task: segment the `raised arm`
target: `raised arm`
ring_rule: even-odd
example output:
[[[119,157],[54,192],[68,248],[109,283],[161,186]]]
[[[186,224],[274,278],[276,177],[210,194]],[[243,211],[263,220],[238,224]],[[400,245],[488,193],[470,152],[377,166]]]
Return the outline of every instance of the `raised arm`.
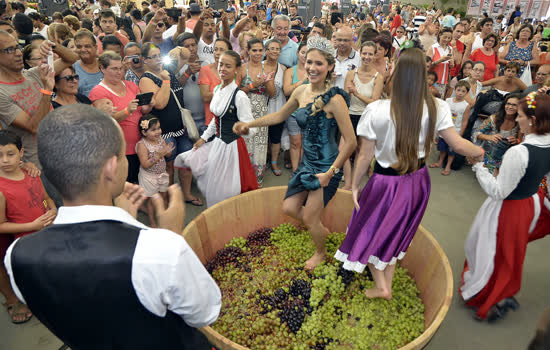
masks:
[[[177,29],[172,38],[174,45],[177,45],[177,37],[181,34],[185,32],[186,26],[186,22],[185,17],[186,19],[186,13],[184,12],[182,12],[182,14],[178,19]],[[199,37],[196,38],[200,38],[200,35]]]
[[[166,16],[165,10],[161,8],[157,11],[153,17],[149,22],[147,25],[142,38],[142,43],[148,42],[151,41],[152,37],[158,22],[164,19]]]
[[[54,68],[55,74],[58,74],[65,69],[73,65],[79,58],[77,54],[70,49],[61,45],[55,45],[52,41],[46,40],[41,43],[40,48],[40,53],[43,58],[46,58],[51,51],[57,54],[60,58],[54,61]]]

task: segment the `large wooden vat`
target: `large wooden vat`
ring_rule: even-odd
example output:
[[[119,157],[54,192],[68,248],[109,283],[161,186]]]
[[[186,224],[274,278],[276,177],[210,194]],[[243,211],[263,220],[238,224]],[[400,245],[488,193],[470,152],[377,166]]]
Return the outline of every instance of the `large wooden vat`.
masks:
[[[221,202],[206,210],[198,216],[185,228],[183,235],[203,263],[210,259],[234,237],[242,236],[261,227],[273,227],[285,222],[298,223],[282,213],[282,202],[287,187],[272,187],[246,193]],[[452,298],[453,282],[451,268],[447,257],[433,236],[421,226],[411,244],[406,256],[401,263],[409,272],[415,280],[425,306],[425,332],[413,341],[399,350],[422,349],[434,335],[448,311]],[[353,209],[351,192],[339,190],[325,210],[323,217],[323,222],[331,232],[345,232]],[[213,344],[222,350],[242,350],[249,349],[235,343],[224,337],[209,327],[201,329]]]

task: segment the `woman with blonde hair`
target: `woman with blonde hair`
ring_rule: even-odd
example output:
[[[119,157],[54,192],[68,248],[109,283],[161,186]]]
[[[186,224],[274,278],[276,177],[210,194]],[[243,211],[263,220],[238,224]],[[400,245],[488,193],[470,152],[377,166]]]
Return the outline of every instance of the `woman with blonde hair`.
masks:
[[[284,213],[303,222],[311,234],[316,250],[313,256],[305,262],[305,269],[313,269],[326,258],[325,240],[329,232],[320,220],[322,212],[337,190],[342,176],[341,168],[356,147],[356,140],[348,113],[349,95],[343,90],[337,87],[332,87],[332,74],[335,65],[334,48],[328,39],[316,36],[308,39],[305,69],[309,77],[309,84],[302,84],[294,90],[286,103],[279,111],[247,123],[238,123],[232,128],[236,134],[247,134],[249,128],[276,125],[286,120],[295,112],[296,119],[303,132],[303,155],[300,164],[290,180],[283,204]],[[339,152],[335,136],[339,130],[345,141]]]
[[[72,15],[68,15],[64,17],[63,21],[69,28],[73,35],[80,29],[80,22],[77,17],[76,17]]]
[[[347,236],[334,257],[344,263],[343,268],[361,273],[368,265],[377,286],[365,291],[366,297],[392,299],[391,287],[396,261],[403,258],[424,214],[428,201],[431,187],[429,174],[424,162],[429,156],[431,141],[437,132],[459,154],[476,157],[483,155],[483,149],[460,137],[454,128],[450,107],[443,101],[432,97],[428,88],[425,55],[420,49],[412,48],[401,52],[391,79],[391,99],[372,102],[366,108],[357,128],[360,145],[352,181],[352,192],[355,209],[348,227]],[[373,174],[361,192],[360,185],[374,156],[376,160]],[[418,82],[418,88],[411,89],[410,81]]]

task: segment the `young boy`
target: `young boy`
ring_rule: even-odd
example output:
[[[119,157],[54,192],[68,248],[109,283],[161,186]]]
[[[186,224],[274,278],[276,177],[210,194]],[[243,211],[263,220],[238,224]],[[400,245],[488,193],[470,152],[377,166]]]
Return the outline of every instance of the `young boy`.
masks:
[[[438,80],[438,76],[436,72],[432,71],[428,71],[427,74],[427,82],[431,93],[434,97],[439,98],[441,97],[438,90],[437,89],[434,85]]]
[[[470,105],[465,99],[465,96],[469,93],[470,87],[469,82],[462,80],[456,84],[454,96],[447,99],[446,100],[450,107],[455,130],[462,136],[468,121],[468,117],[463,117],[469,115]],[[455,153],[448,145],[443,138],[439,138],[437,145],[437,149],[440,151],[440,158],[438,163],[431,164],[429,168],[442,167],[446,156],[448,155],[447,160],[447,164],[441,174],[447,177],[451,172],[451,166],[455,157]]]
[[[53,201],[46,193],[39,177],[32,177],[20,168],[20,165],[24,150],[23,150],[21,138],[14,133],[4,130],[0,130],[0,256],[3,260],[8,247],[14,239],[33,233],[51,224],[56,216],[57,211]],[[13,323],[17,324],[27,322],[32,316],[30,310],[18,300],[11,287],[3,262],[0,266],[0,292],[5,296],[7,308]]]

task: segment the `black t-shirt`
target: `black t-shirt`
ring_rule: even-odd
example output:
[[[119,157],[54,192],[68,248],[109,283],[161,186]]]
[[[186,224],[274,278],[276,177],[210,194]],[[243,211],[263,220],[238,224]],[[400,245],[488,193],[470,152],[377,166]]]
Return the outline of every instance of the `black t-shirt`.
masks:
[[[92,103],[92,101],[86,96],[78,93],[75,95],[77,102],[77,103],[91,105]],[[61,107],[62,105],[55,101],[52,101],[51,103],[54,109]]]
[[[300,31],[302,30],[303,20],[301,16],[293,16],[295,17],[291,17],[291,21],[299,20],[301,22],[297,25],[293,25],[291,26],[291,30]]]
[[[338,12],[333,12],[331,15],[331,21],[330,19],[331,25],[334,25],[339,22],[339,19],[341,19],[341,22],[344,23],[344,17],[342,13]]]

